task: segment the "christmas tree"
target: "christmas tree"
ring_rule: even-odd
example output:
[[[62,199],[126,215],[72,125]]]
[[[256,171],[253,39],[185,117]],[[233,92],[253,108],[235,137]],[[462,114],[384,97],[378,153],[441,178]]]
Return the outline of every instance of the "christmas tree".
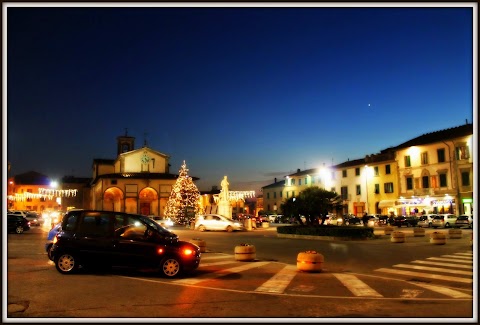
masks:
[[[165,210],[165,216],[178,224],[189,224],[195,218],[195,214],[199,212],[200,206],[200,193],[192,179],[188,174],[188,169],[184,160],[179,172],[179,175],[176,182],[173,187]]]

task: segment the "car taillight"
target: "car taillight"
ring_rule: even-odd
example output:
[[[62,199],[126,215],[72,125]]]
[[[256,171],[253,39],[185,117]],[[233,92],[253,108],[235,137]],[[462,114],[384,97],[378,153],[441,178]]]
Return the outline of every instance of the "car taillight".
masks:
[[[58,240],[56,235],[53,239],[53,244],[57,244],[56,243]]]
[[[160,255],[164,253],[164,248],[161,247],[157,249],[157,253]]]

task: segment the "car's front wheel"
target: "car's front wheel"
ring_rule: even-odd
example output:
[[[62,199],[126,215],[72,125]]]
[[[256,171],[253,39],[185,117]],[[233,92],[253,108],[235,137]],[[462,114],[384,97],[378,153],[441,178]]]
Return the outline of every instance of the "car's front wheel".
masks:
[[[49,259],[53,261],[54,259],[52,254],[52,250],[53,244],[50,244],[47,248],[47,254]]]
[[[229,226],[227,226],[226,231],[229,232],[233,232],[233,227]]]
[[[78,267],[76,258],[71,254],[69,253],[63,253],[58,256],[58,257],[55,262],[56,269],[61,273],[64,274],[69,274],[74,273],[77,269]]]
[[[15,231],[17,234],[21,234],[25,231],[24,230],[23,226],[17,226],[15,230]]]
[[[204,225],[200,225],[198,228],[198,230],[202,232],[206,231],[206,227]]]
[[[160,266],[161,268],[161,273],[166,276],[171,278],[176,276],[180,274],[181,269],[181,265],[179,259],[174,257],[167,257],[162,261]]]

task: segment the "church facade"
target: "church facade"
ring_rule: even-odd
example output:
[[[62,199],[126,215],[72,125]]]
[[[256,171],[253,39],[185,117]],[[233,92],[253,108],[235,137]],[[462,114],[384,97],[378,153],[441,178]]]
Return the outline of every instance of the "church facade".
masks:
[[[170,156],[152,149],[145,144],[142,148],[135,149],[134,144],[136,138],[126,135],[117,137],[117,159],[94,159],[92,169],[93,173],[91,187],[91,197],[90,204],[92,209],[123,212],[150,215],[163,216],[171,190],[179,175],[170,173]],[[193,180],[199,179],[192,176]]]

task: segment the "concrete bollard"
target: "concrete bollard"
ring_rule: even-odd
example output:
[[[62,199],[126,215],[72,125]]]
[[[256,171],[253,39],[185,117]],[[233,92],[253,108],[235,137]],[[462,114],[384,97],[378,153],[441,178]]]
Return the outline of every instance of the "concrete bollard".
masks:
[[[391,226],[385,226],[384,229],[384,234],[387,235],[391,235],[395,228]]]
[[[425,235],[425,229],[421,228],[414,228],[413,233],[415,238],[416,237],[424,237]]]
[[[451,239],[461,239],[462,237],[462,230],[460,229],[449,229],[449,233],[448,231],[449,237]]]
[[[430,236],[430,243],[432,244],[441,245],[446,244],[446,237],[445,233],[441,232],[432,232]]]
[[[324,262],[324,255],[320,254],[315,251],[307,251],[303,252],[300,252],[297,256],[297,268],[299,271],[310,272],[319,272],[322,270]]]
[[[235,256],[235,260],[240,261],[251,261],[255,260],[256,256],[256,250],[254,245],[248,244],[241,244],[237,246],[236,246],[234,250]]]
[[[202,253],[206,252],[206,242],[203,240],[199,238],[194,238],[190,240],[190,243],[192,243],[196,245],[200,248],[200,252]]]
[[[405,233],[400,231],[393,231],[391,235],[391,242],[396,243],[404,243],[405,241]]]

